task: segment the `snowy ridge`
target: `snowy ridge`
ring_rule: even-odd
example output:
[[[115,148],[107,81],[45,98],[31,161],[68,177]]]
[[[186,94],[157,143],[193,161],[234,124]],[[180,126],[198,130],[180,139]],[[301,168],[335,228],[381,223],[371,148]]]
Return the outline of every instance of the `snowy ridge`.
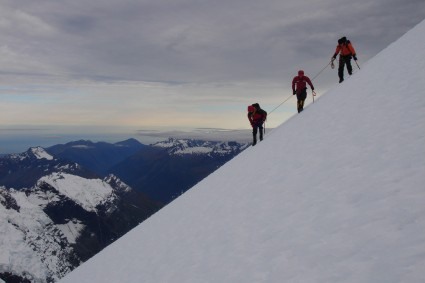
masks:
[[[179,139],[169,138],[168,140],[160,142],[153,144],[153,146],[167,149],[169,154],[174,155],[186,155],[190,154],[195,155],[209,155],[214,154],[221,155],[225,155],[236,151],[243,150],[248,147],[248,144],[243,144],[235,142],[220,142],[208,141],[189,139]]]
[[[12,154],[9,156],[13,159],[22,160],[33,158],[40,159],[53,160],[54,158],[53,156],[48,153],[47,153],[45,149],[41,147],[32,147],[27,151],[23,153],[19,154]]]
[[[53,156],[52,156],[45,151],[42,147],[34,147],[30,149],[36,158],[41,159],[53,160]]]
[[[54,173],[52,174],[41,178],[39,182],[44,182],[57,189],[60,193],[81,205],[86,211],[96,211],[96,206],[108,201],[113,201],[114,196],[112,187],[101,179],[87,179],[77,176],[64,173]]]
[[[425,22],[422,22],[363,66],[361,70],[323,96],[299,114],[267,135],[263,142],[237,156],[176,200],[61,280],[62,283],[147,282],[322,282],[366,283],[387,282],[424,283],[425,273],[425,98],[423,94],[425,87]]]

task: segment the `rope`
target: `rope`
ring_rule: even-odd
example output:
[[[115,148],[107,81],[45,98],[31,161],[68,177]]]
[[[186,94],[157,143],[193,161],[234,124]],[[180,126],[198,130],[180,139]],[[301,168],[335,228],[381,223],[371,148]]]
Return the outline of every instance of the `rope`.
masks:
[[[278,108],[290,99],[293,95],[290,95],[290,96],[276,107],[271,111],[267,113],[269,114],[276,110]]]
[[[311,80],[314,81],[327,67],[332,63],[332,59],[328,64],[315,75]]]

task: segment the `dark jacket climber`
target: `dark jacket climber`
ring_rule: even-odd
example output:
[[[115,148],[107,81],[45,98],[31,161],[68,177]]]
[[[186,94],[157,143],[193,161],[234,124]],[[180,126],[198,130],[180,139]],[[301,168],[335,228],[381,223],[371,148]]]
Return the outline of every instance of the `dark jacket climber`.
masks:
[[[308,77],[304,75],[304,71],[303,70],[299,70],[298,72],[298,76],[295,76],[292,81],[292,88],[294,96],[296,93],[297,97],[297,109],[299,114],[303,109],[304,103],[307,96],[307,84],[309,85],[312,90],[314,90],[314,87],[311,81]]]
[[[267,112],[265,110],[261,109],[260,105],[257,103],[251,104],[253,105],[248,106],[248,112],[247,116],[253,129],[253,141],[252,145],[256,145],[257,141],[257,133],[259,129],[259,133],[260,141],[264,140],[263,139],[263,125],[266,120],[267,116]]]
[[[333,67],[333,62],[338,54],[340,55],[339,60],[338,73],[339,79],[339,83],[343,82],[344,80],[344,69],[345,65],[347,66],[347,70],[349,75],[352,75],[352,71],[351,58],[353,58],[356,62],[357,60],[356,52],[355,50],[351,43],[346,37],[343,37],[338,40],[338,44],[335,51],[334,55],[332,57],[332,65]]]

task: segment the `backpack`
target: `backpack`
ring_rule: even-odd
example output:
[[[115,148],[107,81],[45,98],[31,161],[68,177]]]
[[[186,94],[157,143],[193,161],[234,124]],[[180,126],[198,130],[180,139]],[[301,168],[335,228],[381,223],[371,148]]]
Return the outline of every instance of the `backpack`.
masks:
[[[248,112],[250,108],[252,110],[253,110],[258,114],[262,116],[262,120],[265,121],[267,117],[267,112],[261,108],[259,104],[257,103],[255,103],[250,106],[248,106]],[[253,112],[254,111],[250,112],[253,113]]]
[[[249,105],[247,111],[248,109],[248,113],[253,113],[255,111],[255,107],[251,105]]]
[[[261,109],[257,110],[257,113],[261,114],[263,117],[263,121],[266,121],[267,117],[267,112],[264,110],[260,108]]]

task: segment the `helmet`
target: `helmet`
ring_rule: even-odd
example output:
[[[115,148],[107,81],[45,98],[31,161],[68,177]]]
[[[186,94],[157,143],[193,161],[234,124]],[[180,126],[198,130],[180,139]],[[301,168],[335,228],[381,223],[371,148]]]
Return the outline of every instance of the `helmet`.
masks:
[[[338,44],[343,44],[347,42],[347,38],[345,36],[339,39],[338,40]]]

